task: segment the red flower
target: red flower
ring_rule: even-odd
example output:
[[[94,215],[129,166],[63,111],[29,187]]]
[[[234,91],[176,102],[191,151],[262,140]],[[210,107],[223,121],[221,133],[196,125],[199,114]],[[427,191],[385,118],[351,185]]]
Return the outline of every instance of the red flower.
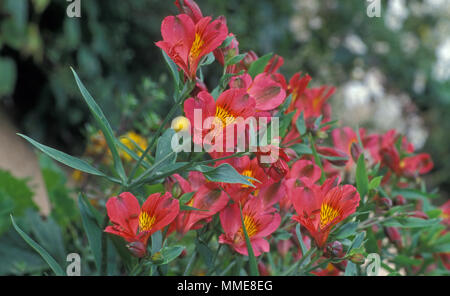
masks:
[[[117,235],[121,236],[130,243],[128,247],[134,254],[140,257],[144,257],[148,239],[153,233],[163,228],[169,224],[175,219],[179,212],[179,204],[177,200],[172,199],[172,195],[168,192],[163,195],[156,193],[149,196],[141,208],[138,201],[134,195],[128,192],[124,192],[117,197],[112,197],[107,201],[106,206],[108,215],[113,225],[106,227],[105,231]]]
[[[264,252],[268,252],[270,247],[268,242],[264,238],[273,233],[278,227],[280,225],[281,219],[280,215],[264,208],[264,204],[261,199],[253,198],[248,200],[242,208],[242,212],[244,220],[244,224],[252,246],[255,256],[259,256]],[[220,221],[225,233],[219,236],[219,243],[230,245],[237,253],[248,256],[248,253],[240,215],[240,209],[238,204],[233,204],[223,210],[220,214]]]
[[[157,46],[164,50],[167,55],[184,71],[187,77],[191,80],[195,79],[198,65],[201,59],[206,55],[212,52],[221,45],[228,35],[228,30],[223,18],[211,22],[211,17],[203,17],[195,24],[190,16],[183,14],[176,16],[169,16],[164,19],[161,26],[161,31],[163,40],[156,43]]]
[[[283,177],[287,175],[289,171],[289,167],[287,163],[290,159],[286,152],[286,149],[282,148],[272,145],[262,147],[258,147],[258,151],[256,152],[256,156],[261,167],[263,167],[266,173],[275,181],[280,181]]]
[[[399,166],[401,171],[404,176],[409,177],[417,177],[415,176],[428,173],[433,167],[433,162],[429,154],[425,153],[422,153],[417,155],[403,158],[400,162]]]
[[[293,188],[290,190],[292,202],[297,213],[292,219],[298,222],[306,228],[314,239],[319,248],[324,247],[329,233],[334,226],[354,212],[359,205],[360,197],[353,185],[344,185],[340,186],[336,184],[334,179],[327,179],[321,187],[313,183],[307,178],[301,178],[302,186]]]
[[[442,223],[448,226],[450,226],[450,200],[445,203],[445,204],[441,206],[442,213],[441,216],[443,220]]]
[[[233,184],[227,183],[223,184],[225,190],[235,202],[244,201],[251,193],[263,187],[268,185],[269,182],[268,177],[260,166],[257,159],[255,158],[251,160],[248,156],[242,156],[244,157],[234,158],[222,162],[218,162],[217,166],[224,162],[228,163],[234,167],[238,173],[247,177],[250,177],[258,180],[259,182],[249,179],[247,180],[252,183],[256,187],[252,187],[244,184]]]
[[[215,145],[215,140],[222,139],[225,145],[226,140],[226,136],[225,132],[230,124],[237,126],[244,123],[237,120],[239,118],[246,119],[254,114],[255,104],[255,100],[247,94],[244,89],[231,89],[224,91],[218,98],[216,102],[208,92],[202,91],[196,97],[187,99],[184,103],[184,110],[186,117],[190,120],[194,143],[201,144]],[[194,114],[195,110],[201,110],[202,118],[196,122],[194,119]],[[238,137],[234,137],[235,143]],[[213,120],[208,122],[208,118]],[[208,133],[208,138],[204,138]],[[229,130],[234,132],[234,129]]]
[[[179,186],[183,194],[186,193],[195,192],[191,200],[187,202],[188,206],[201,210],[202,211],[191,210],[193,211],[184,211],[180,213],[170,226],[169,233],[173,232],[175,230],[182,235],[186,234],[189,230],[202,228],[204,224],[203,222],[208,223],[212,217],[214,215],[223,209],[228,203],[229,199],[226,193],[221,191],[217,183],[207,182],[204,176],[199,172],[189,171],[188,181],[176,173],[168,179],[167,186]]]
[[[256,103],[255,107],[257,111],[269,111],[274,109],[281,105],[286,97],[286,93],[283,87],[283,85],[276,81],[270,74],[266,73],[262,73],[256,76],[254,80],[252,80],[251,76],[247,73],[240,76],[233,77],[230,82],[230,87],[235,88],[241,88],[246,89],[248,94],[255,99]]]

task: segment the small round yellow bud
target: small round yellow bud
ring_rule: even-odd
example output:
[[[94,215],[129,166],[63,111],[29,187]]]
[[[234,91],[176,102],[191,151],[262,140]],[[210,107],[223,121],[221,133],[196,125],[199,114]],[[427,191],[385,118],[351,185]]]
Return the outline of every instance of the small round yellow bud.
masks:
[[[190,127],[190,123],[189,119],[183,116],[180,116],[173,119],[171,124],[171,128],[177,132],[190,130],[189,129]]]

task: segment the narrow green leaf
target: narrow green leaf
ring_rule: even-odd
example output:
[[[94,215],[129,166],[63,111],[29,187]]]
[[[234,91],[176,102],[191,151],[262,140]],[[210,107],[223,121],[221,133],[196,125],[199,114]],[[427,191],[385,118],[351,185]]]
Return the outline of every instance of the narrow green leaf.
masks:
[[[179,73],[178,68],[176,65],[165,52],[164,50],[161,50],[162,53],[165,61],[171,73],[173,80],[174,80],[175,92],[178,92],[180,87],[180,77]]]
[[[304,115],[302,111],[300,115],[297,119],[296,124],[297,130],[301,136],[305,134],[306,132],[306,123],[305,125]]]
[[[71,68],[78,86],[84,99],[88,106],[95,120],[102,132],[113,157],[114,165],[116,171],[123,183],[126,183],[127,178],[126,177],[125,171],[116,146],[116,141],[111,127],[109,123],[98,104],[95,101],[79,78],[77,74],[73,68]]]
[[[255,78],[256,76],[264,71],[264,69],[272,57],[273,55],[273,53],[268,53],[252,63],[249,68],[248,73],[252,78]]]
[[[239,174],[231,165],[225,163],[215,167],[203,165],[197,165],[189,170],[193,170],[202,172],[205,177],[210,181],[214,182],[233,183],[243,184],[248,186],[255,187],[248,179],[256,180]]]
[[[371,190],[375,189],[379,187],[383,178],[383,176],[378,176],[374,178],[370,181],[369,186],[369,190]]]
[[[248,252],[250,269],[250,276],[259,276],[259,272],[257,266],[256,258],[253,251],[253,248],[250,241],[246,228],[242,212],[242,208],[240,206],[240,212],[242,228],[244,233],[247,248]]]
[[[361,154],[357,162],[356,175],[356,183],[358,192],[360,195],[362,201],[363,199],[368,192],[369,186],[368,176],[367,173],[365,163],[364,154]]]
[[[296,235],[300,245],[303,257],[306,254],[307,250],[306,245],[304,243],[300,228],[300,224],[297,224],[296,227]]]
[[[17,226],[12,215],[10,215],[11,221],[13,226],[18,233],[25,241],[28,245],[29,245],[42,257],[57,276],[62,276],[66,275],[63,269],[50,254],[38,244],[30,237],[23,231]]]
[[[102,257],[102,235],[103,231],[99,226],[97,221],[95,213],[92,213],[91,208],[87,205],[88,201],[82,194],[79,194],[78,203],[82,219],[82,223],[88,239],[91,250],[94,256],[96,266],[99,273],[101,269]]]
[[[238,63],[242,60],[244,59],[247,54],[246,53],[244,54],[240,54],[232,57],[228,60],[226,61],[225,66],[228,66],[233,65]]]
[[[106,177],[106,175],[100,171],[95,168],[85,161],[69,155],[65,153],[50,147],[44,145],[39,143],[32,139],[22,134],[17,134],[25,139],[35,147],[50,157],[70,167],[83,172],[94,175],[99,176]]]

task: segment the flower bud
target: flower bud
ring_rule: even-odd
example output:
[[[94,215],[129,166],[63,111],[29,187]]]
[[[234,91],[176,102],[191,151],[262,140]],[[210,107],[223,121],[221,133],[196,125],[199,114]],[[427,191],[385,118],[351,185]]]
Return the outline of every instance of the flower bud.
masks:
[[[391,199],[384,197],[377,199],[377,204],[380,209],[383,210],[389,210],[392,206],[393,204]]]
[[[338,241],[334,241],[334,242],[329,243],[326,245],[325,254],[326,257],[331,258],[335,257],[339,258],[343,257],[344,253],[343,252],[343,247],[342,243]]]
[[[401,195],[397,195],[394,200],[394,204],[397,206],[405,205],[407,202],[405,198]]]
[[[355,142],[353,142],[350,149],[351,155],[352,158],[355,163],[357,162],[361,154],[362,152],[363,154],[363,150],[359,144]]]
[[[402,238],[398,228],[392,227],[386,227],[385,226],[384,231],[390,242],[396,246],[398,248],[402,248],[403,244],[402,243]]]
[[[269,269],[264,263],[260,261],[258,264],[258,270],[260,275],[263,276],[269,276],[271,275]]]
[[[412,212],[409,216],[410,217],[414,217],[426,220],[430,218],[423,212],[421,211],[416,211]]]
[[[128,244],[127,247],[132,254],[137,257],[140,258],[144,257],[146,254],[146,247],[144,243],[140,241],[136,241]]]
[[[363,264],[365,261],[365,256],[363,254],[359,253],[354,253],[356,254],[351,255],[349,259],[352,262],[356,264]]]
[[[151,257],[151,259],[152,263],[156,264],[160,264],[164,262],[164,257],[161,252],[158,252],[154,253]]]

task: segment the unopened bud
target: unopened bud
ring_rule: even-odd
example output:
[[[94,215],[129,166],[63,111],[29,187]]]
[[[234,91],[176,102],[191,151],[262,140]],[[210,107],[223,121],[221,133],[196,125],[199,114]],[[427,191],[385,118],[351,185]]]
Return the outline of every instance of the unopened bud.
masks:
[[[394,204],[397,206],[405,205],[407,202],[405,198],[401,195],[397,195],[394,200]]]
[[[414,217],[426,220],[430,218],[423,212],[421,211],[416,211],[412,212],[409,216],[412,217]]]
[[[325,256],[329,258],[339,258],[343,256],[344,255],[343,251],[343,247],[342,243],[338,241],[335,241],[326,245]]]
[[[365,261],[365,257],[364,255],[360,253],[356,253],[356,254],[351,255],[349,259],[352,262],[356,264],[363,264]]]
[[[127,247],[132,254],[137,257],[140,258],[144,257],[146,254],[146,248],[145,244],[139,241],[134,241],[136,242],[129,243],[127,246]]]
[[[151,256],[151,261],[155,264],[161,264],[164,260],[164,258],[162,254],[160,253],[162,252],[157,252]]]
[[[384,231],[390,242],[396,246],[398,248],[402,248],[403,244],[402,243],[402,238],[398,228],[392,227],[386,227],[385,226]]]
[[[392,207],[393,203],[391,199],[385,197],[381,197],[383,198],[378,199],[378,203],[377,203],[379,208],[383,210],[388,210]]]
[[[352,158],[355,163],[357,162],[361,154],[362,152],[363,154],[363,149],[361,147],[358,143],[353,142],[350,149],[351,155]]]

